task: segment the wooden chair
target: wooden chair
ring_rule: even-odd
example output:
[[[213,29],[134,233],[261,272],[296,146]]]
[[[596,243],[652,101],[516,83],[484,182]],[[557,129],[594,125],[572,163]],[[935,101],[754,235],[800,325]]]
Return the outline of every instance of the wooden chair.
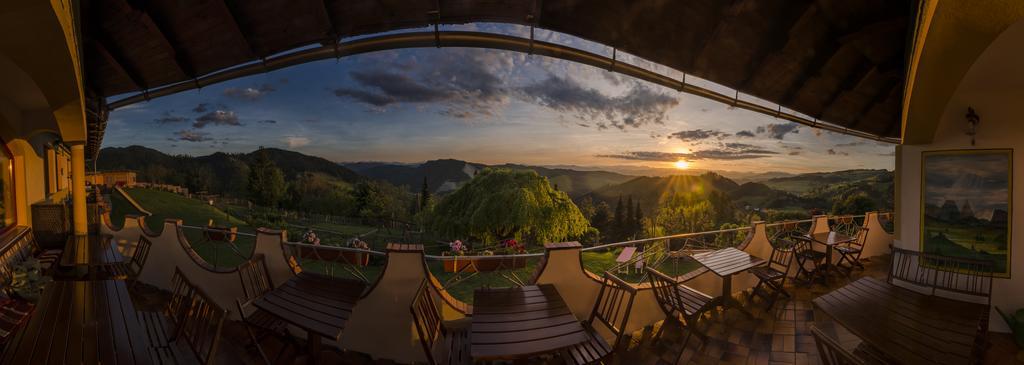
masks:
[[[448,326],[444,323],[442,315],[430,293],[431,287],[425,278],[421,283],[413,300],[410,307],[418,337],[422,346],[429,365],[450,364],[472,364],[472,359],[470,349],[469,332],[467,327],[453,326]]]
[[[772,247],[772,252],[767,265],[751,268],[748,271],[760,280],[753,289],[750,294],[751,299],[756,296],[760,297],[768,302],[768,309],[772,308],[780,295],[790,298],[790,294],[784,288],[785,283],[794,255],[794,243],[781,239],[771,243]]]
[[[250,343],[245,347],[254,347],[266,364],[276,363],[286,351],[288,346],[299,346],[287,330],[287,323],[273,315],[252,305],[254,301],[272,290],[274,286],[272,282],[262,254],[258,254],[238,267],[238,272],[244,297],[236,299],[236,308],[250,338]],[[282,341],[285,345],[277,355],[272,363],[259,343],[270,335]]]
[[[162,312],[140,312],[139,314],[147,328],[151,344],[151,355],[156,362],[163,363],[198,362],[202,364],[213,364],[215,358],[224,321],[228,312],[216,305],[206,293],[189,281],[177,267],[172,280],[172,298]],[[192,356],[183,353],[181,346],[187,347]]]
[[[861,228],[857,233],[856,240],[843,245],[838,245],[833,248],[841,255],[835,266],[843,270],[848,277],[856,267],[863,270],[863,265],[859,260],[867,241],[869,228]]]
[[[678,363],[691,336],[696,332],[703,338],[703,334],[698,332],[696,328],[699,320],[712,306],[714,298],[706,294],[682,284],[673,278],[650,267],[645,267],[658,304],[666,314],[667,318],[677,320],[681,316],[685,325],[689,330],[683,342],[683,347],[674,363]],[[659,338],[665,327],[663,324],[654,338]]]
[[[151,354],[155,360],[174,362],[176,355],[170,345],[177,336],[194,296],[194,289],[187,280],[182,272],[176,268],[172,280],[172,287],[171,296],[166,305],[159,312],[147,311],[139,311],[138,316],[146,328],[151,345]]]
[[[148,257],[152,244],[150,240],[144,236],[140,236],[139,240],[132,254],[127,261],[120,264],[110,266],[106,268],[107,274],[111,277],[127,280],[131,282],[131,287],[137,284],[137,280],[143,269]]]
[[[227,310],[220,307],[200,288],[188,283],[193,286],[194,293],[193,298],[184,317],[177,341],[186,345],[201,364],[213,364],[219,344],[224,322],[228,314]]]
[[[600,362],[622,344],[636,292],[636,288],[609,272],[605,272],[600,290],[590,315],[583,325],[589,341],[567,348],[560,353],[566,364],[591,364]],[[595,325],[601,325],[616,337],[610,345],[597,331]]]
[[[811,331],[815,341],[822,364],[827,365],[866,365],[865,361],[857,357],[853,354],[841,347],[839,343],[832,338],[826,335],[819,329],[815,326],[811,324]]]
[[[808,284],[812,284],[818,279],[824,279],[821,267],[826,260],[827,256],[825,252],[814,250],[812,241],[808,239],[803,239],[796,242],[794,248],[794,254],[797,265],[797,272],[794,278],[803,281]],[[812,268],[807,268],[809,263]]]

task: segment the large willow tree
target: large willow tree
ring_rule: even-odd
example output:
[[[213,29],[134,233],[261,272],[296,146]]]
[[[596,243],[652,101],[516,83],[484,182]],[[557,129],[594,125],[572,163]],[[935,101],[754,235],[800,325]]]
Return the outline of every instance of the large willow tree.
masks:
[[[556,242],[580,236],[589,228],[589,223],[566,193],[554,189],[545,178],[532,171],[501,169],[485,169],[477,174],[472,180],[442,200],[434,209],[429,222],[430,229],[447,237],[472,237],[487,242],[506,238],[529,239],[541,242]]]

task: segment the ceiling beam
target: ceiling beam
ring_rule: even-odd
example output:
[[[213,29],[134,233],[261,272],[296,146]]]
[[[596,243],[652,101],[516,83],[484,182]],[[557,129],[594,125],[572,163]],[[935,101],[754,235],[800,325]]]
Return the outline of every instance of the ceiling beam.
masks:
[[[883,102],[893,93],[894,89],[901,88],[901,83],[897,81],[893,83],[893,85],[887,88],[881,88],[879,92],[872,96],[868,102],[858,112],[854,114],[854,118],[847,127],[851,128],[856,128],[863,122],[865,114],[869,112],[873,106],[877,105]]]
[[[748,84],[761,69],[758,65],[763,65],[765,60],[769,60],[773,56],[782,53],[785,49],[789,42],[789,35],[804,17],[809,12],[813,11],[814,2],[808,1],[800,8],[795,8],[785,12],[787,14],[791,13],[800,14],[791,18],[785,26],[780,26],[777,28],[785,28],[780,34],[765,34],[762,39],[754,43],[758,45],[765,45],[758,48],[750,58],[745,68],[743,77],[738,80],[737,84],[742,90],[750,89]]]
[[[136,88],[144,90],[148,89],[148,85],[126,59],[123,55],[114,52],[106,46],[104,41],[100,38],[105,37],[100,29],[94,29],[88,42],[91,43],[99,55],[108,63],[112,65],[132,81]]]
[[[228,21],[225,23],[230,23],[230,28],[235,31],[236,34],[250,54],[250,57],[257,58],[263,58],[264,56],[257,51],[248,37],[245,30],[241,27],[239,11],[233,0],[223,0],[221,3],[225,12],[229,17]]]
[[[324,15],[330,30],[329,34],[331,38],[331,42],[336,43],[340,41],[340,34],[336,26],[336,21],[332,15],[329,4],[328,3],[332,0],[322,0]]]
[[[180,49],[181,42],[177,39],[171,31],[167,21],[159,14],[152,12],[147,8],[137,9],[142,15],[138,20],[155,30],[162,45],[172,54],[176,65],[181,72],[188,77],[193,79],[199,76],[198,72]],[[123,1],[122,4],[129,5]]]
[[[703,56],[714,39],[720,31],[727,19],[725,13],[734,6],[737,1],[743,1],[741,0],[734,0],[721,5],[715,17],[715,25],[714,27],[703,40],[700,45],[693,48],[700,51],[694,52],[688,61],[682,66],[686,69],[682,71],[689,73],[696,73],[695,66],[699,58]]]

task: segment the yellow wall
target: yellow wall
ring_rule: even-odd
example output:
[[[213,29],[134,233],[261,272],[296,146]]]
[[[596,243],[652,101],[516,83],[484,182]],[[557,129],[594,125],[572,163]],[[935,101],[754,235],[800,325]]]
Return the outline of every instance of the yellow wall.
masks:
[[[1019,189],[1024,178],[1024,141],[1024,125],[1021,120],[1024,91],[1024,46],[1024,20],[1011,26],[993,42],[976,61],[960,83],[940,115],[934,139],[928,144],[904,145],[897,149],[899,188],[898,196],[900,209],[897,221],[900,226],[900,236],[894,245],[915,250],[920,248],[921,200],[921,152],[934,150],[1012,148],[1017,152],[1013,164],[1013,179]],[[993,304],[1005,310],[1015,310],[1024,307],[1024,272],[1024,248],[1018,242],[1024,243],[1024,230],[1015,229],[1024,226],[1024,191],[1016,188],[1011,205],[1011,225],[1015,230],[1011,234],[1011,279],[996,279],[993,289]],[[965,114],[969,105],[982,117],[977,133],[975,146],[971,146],[970,137],[965,134],[966,126]],[[990,322],[992,330],[1007,331],[1006,325],[994,315]]]

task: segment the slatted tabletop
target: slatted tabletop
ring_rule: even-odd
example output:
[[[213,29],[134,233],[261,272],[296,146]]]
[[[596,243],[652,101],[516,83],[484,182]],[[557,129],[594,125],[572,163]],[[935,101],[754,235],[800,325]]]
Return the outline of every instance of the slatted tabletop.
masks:
[[[971,364],[971,351],[976,337],[980,335],[979,324],[987,319],[987,305],[971,303],[921,294],[868,276],[813,300],[814,305],[881,353],[902,364]]]
[[[55,281],[47,284],[31,318],[23,329],[13,337],[0,362],[4,364],[148,364],[152,363],[148,350],[150,345],[145,328],[139,320],[125,283],[119,280],[104,280],[100,281]]]
[[[87,236],[73,236],[69,238],[65,246],[61,260],[61,266],[69,267],[72,266],[99,266],[119,264],[124,262],[125,258],[120,252],[116,243],[111,237],[100,236],[96,235],[89,235]]]
[[[552,352],[587,341],[586,335],[583,328],[554,286],[549,284],[511,288],[477,290],[474,294],[474,305],[470,338],[472,357],[476,360],[519,359]]]
[[[691,255],[695,260],[717,275],[724,278],[760,265],[764,264],[765,260],[751,255],[736,248],[729,247],[721,250]]]
[[[827,246],[830,248],[835,245],[853,242],[855,237],[832,231],[827,232],[822,232],[805,235],[805,237],[813,241]]]
[[[316,362],[319,356],[320,336],[326,337],[336,341],[340,339],[352,310],[365,288],[365,284],[359,281],[333,278],[317,274],[303,272],[291,278],[283,284],[253,302],[255,306],[268,312],[308,332],[311,357],[311,362]]]

